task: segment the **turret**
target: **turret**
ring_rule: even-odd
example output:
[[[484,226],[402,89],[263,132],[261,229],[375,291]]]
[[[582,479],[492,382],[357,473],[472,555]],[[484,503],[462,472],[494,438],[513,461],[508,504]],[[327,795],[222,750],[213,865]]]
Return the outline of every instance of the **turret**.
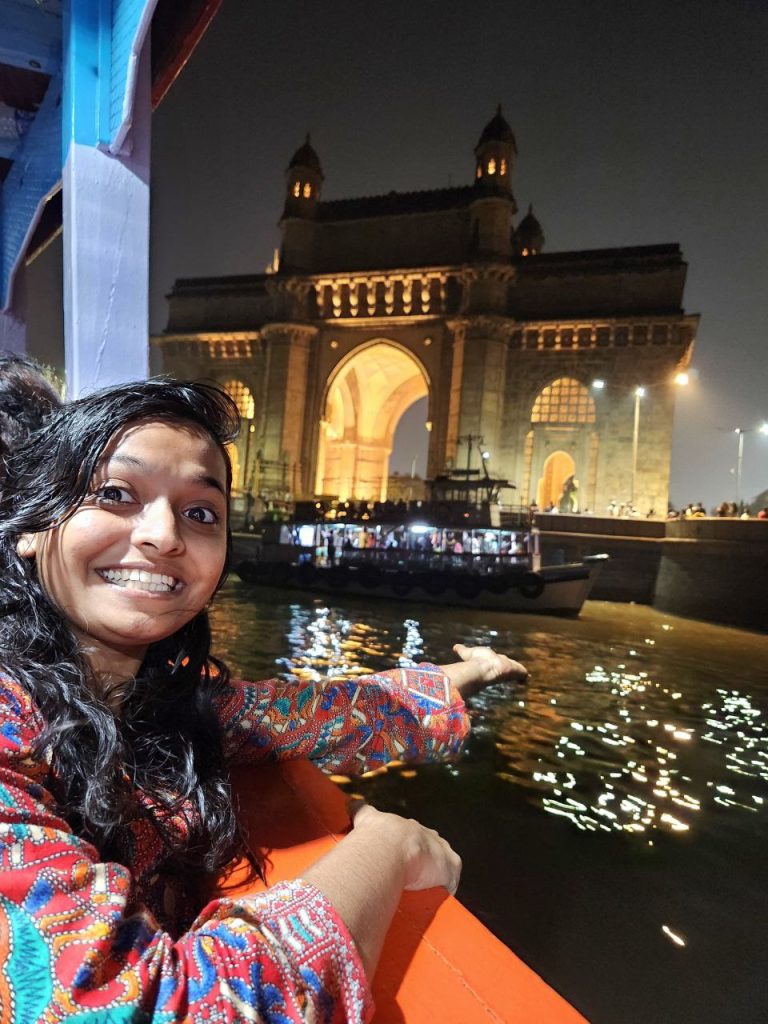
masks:
[[[529,205],[528,213],[521,221],[514,233],[513,240],[513,248],[516,255],[525,257],[538,255],[543,249],[545,242],[545,237],[540,222],[533,214],[531,205]]]
[[[511,194],[511,182],[513,165],[517,155],[516,143],[512,130],[503,116],[499,104],[495,115],[486,125],[474,150],[476,159],[475,170],[475,184],[477,189],[488,192],[505,192]]]
[[[286,199],[283,217],[298,217],[309,218],[314,217],[324,177],[320,161],[312,145],[308,134],[304,143],[294,154],[286,170]]]
[[[471,205],[472,227],[472,239],[471,254],[472,258],[491,261],[508,261],[512,251],[512,219],[517,209],[511,187],[512,168],[517,152],[514,136],[509,125],[503,117],[499,106],[495,115],[486,125],[475,148],[475,197]]]
[[[305,142],[294,154],[286,170],[286,198],[280,224],[282,233],[280,268],[284,271],[311,271],[314,250],[315,230],[314,220],[316,216],[320,193],[324,177],[320,161],[307,135]]]

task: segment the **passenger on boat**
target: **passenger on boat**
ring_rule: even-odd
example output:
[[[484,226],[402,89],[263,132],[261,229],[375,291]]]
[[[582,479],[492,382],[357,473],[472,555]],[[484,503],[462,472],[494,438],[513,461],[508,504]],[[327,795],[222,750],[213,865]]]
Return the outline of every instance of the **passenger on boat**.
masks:
[[[371,1014],[369,980],[401,891],[441,885],[456,891],[460,859],[435,832],[398,816],[362,807],[349,834],[299,879],[250,896],[196,903],[197,887],[243,850],[228,785],[229,766],[306,756],[333,772],[356,773],[392,760],[441,760],[457,755],[469,727],[462,696],[497,679],[524,676],[522,667],[487,648],[456,647],[459,662],[302,686],[277,681],[238,683],[211,653],[207,607],[225,578],[229,546],[228,505],[231,471],[226,449],[240,418],[230,398],[212,386],[155,381],[115,387],[57,409],[33,437],[10,453],[0,518],[0,999],[4,1020],[100,1024],[109,1021],[362,1021]]]

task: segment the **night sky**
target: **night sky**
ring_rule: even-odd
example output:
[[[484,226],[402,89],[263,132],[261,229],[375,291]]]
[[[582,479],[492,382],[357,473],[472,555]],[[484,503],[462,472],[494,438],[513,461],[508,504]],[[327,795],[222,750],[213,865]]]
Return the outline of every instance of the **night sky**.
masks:
[[[153,120],[152,330],[166,326],[165,294],[177,276],[262,272],[277,244],[286,164],[309,130],[325,171],[324,199],[471,183],[474,144],[499,101],[516,135],[519,157],[512,184],[521,214],[532,201],[551,251],[679,242],[689,265],[684,307],[703,316],[693,363],[699,376],[678,400],[672,476],[672,501],[702,500],[707,506],[735,497],[736,427],[753,428],[768,418],[766,356],[768,313],[768,238],[766,210],[768,175],[768,4],[746,0],[544,0],[382,3],[227,0]],[[751,498],[768,486],[768,437],[754,431],[745,436],[743,494]],[[400,469],[412,460],[407,442],[400,454]]]

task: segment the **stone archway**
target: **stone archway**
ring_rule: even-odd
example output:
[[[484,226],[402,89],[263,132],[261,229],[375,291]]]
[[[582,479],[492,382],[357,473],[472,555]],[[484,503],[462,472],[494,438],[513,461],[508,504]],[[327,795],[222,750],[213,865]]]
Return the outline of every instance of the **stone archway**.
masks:
[[[355,350],[337,367],[329,380],[320,425],[316,479],[316,494],[337,495],[340,500],[386,500],[389,462],[395,430],[400,417],[415,401],[429,394],[429,382],[422,364],[405,349],[390,341],[381,340],[369,343]]]
[[[541,478],[539,479],[537,491],[537,503],[540,509],[546,508],[553,504],[558,505],[563,489],[563,484],[567,478],[575,474],[575,464],[571,455],[562,450],[554,452],[547,457],[543,465]]]

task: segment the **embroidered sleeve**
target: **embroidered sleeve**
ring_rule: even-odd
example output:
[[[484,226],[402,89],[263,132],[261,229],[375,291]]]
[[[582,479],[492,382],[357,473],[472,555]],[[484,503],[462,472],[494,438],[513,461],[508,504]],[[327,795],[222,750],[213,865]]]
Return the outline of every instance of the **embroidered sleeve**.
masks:
[[[72,834],[44,785],[48,767],[32,750],[41,722],[25,693],[14,684],[0,681],[0,1008],[3,1021],[87,1024],[127,1024],[140,1019],[164,1024],[269,1020],[292,1022],[331,1020],[362,1023],[373,1012],[369,991],[355,946],[341,919],[318,890],[300,881],[279,884],[258,897],[210,902],[187,933],[176,940],[160,929],[149,911],[132,903],[132,878],[125,866],[99,862],[96,849]]]
[[[428,663],[415,668],[400,668],[352,680],[331,680],[308,684],[269,680],[258,683],[234,683],[220,704],[220,714],[225,730],[228,753],[234,762],[243,763],[275,758],[310,758],[325,770],[357,775],[393,760],[428,762],[451,759],[459,753],[470,727],[463,701],[442,670]]]

